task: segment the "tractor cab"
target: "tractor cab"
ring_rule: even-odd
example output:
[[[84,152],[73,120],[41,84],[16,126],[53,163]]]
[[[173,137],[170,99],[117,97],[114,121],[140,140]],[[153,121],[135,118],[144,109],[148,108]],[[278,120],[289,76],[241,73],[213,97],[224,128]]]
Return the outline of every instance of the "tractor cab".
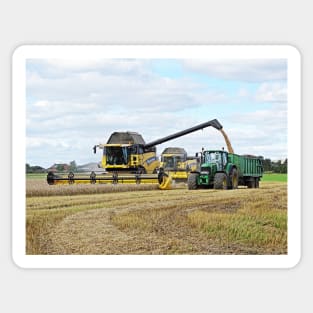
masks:
[[[197,177],[197,184],[208,187],[217,186],[216,180],[219,175],[224,175],[224,173],[228,171],[228,152],[221,150],[202,150],[201,155],[201,163],[200,172],[199,172],[191,177],[191,180]],[[194,185],[189,183],[189,189],[193,189]]]
[[[219,151],[205,151],[203,152],[202,161],[202,167],[205,166],[211,167],[214,166],[216,167],[216,171],[222,171],[224,170],[227,163],[227,154],[229,154],[225,151],[217,150]]]

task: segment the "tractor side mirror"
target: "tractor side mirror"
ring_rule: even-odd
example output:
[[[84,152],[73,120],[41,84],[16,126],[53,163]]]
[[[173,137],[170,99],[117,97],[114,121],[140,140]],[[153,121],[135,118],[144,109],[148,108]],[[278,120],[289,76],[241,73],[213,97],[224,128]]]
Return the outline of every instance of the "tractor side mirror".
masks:
[[[198,157],[198,151],[195,155],[195,157]]]
[[[97,146],[95,145],[93,148],[94,154],[96,154],[96,150]]]

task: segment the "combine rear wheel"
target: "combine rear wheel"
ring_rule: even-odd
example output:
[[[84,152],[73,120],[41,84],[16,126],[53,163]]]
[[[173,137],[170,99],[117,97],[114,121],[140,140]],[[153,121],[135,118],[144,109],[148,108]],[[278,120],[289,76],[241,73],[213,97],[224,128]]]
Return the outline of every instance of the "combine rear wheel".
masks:
[[[197,173],[190,173],[188,176],[187,182],[188,186],[189,191],[190,190],[194,190],[198,188],[197,182],[199,174]]]
[[[214,189],[221,189],[226,190],[227,188],[227,175],[224,173],[216,173],[214,179]]]

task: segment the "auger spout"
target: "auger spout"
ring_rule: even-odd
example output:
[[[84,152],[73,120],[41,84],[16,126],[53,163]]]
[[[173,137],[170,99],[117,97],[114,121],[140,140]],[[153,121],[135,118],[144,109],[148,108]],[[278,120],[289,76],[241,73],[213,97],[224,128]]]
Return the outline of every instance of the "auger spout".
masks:
[[[201,129],[211,126],[219,130],[220,130],[224,127],[219,123],[220,122],[216,119],[209,121],[195,126],[179,132],[173,134],[159,139],[155,140],[144,145],[145,148],[150,148],[152,147],[163,143],[169,141],[183,136]]]

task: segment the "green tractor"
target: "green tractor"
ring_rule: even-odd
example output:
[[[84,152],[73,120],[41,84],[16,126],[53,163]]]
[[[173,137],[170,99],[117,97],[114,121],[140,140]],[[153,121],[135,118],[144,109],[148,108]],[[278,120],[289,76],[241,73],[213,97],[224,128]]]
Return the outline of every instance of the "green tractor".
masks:
[[[237,189],[239,185],[248,187],[249,188],[259,188],[259,182],[263,174],[263,157],[259,157],[248,155],[242,155],[242,156],[222,150],[208,150],[201,152],[201,157],[200,170],[191,172],[188,177],[188,189],[208,188],[221,189]]]

